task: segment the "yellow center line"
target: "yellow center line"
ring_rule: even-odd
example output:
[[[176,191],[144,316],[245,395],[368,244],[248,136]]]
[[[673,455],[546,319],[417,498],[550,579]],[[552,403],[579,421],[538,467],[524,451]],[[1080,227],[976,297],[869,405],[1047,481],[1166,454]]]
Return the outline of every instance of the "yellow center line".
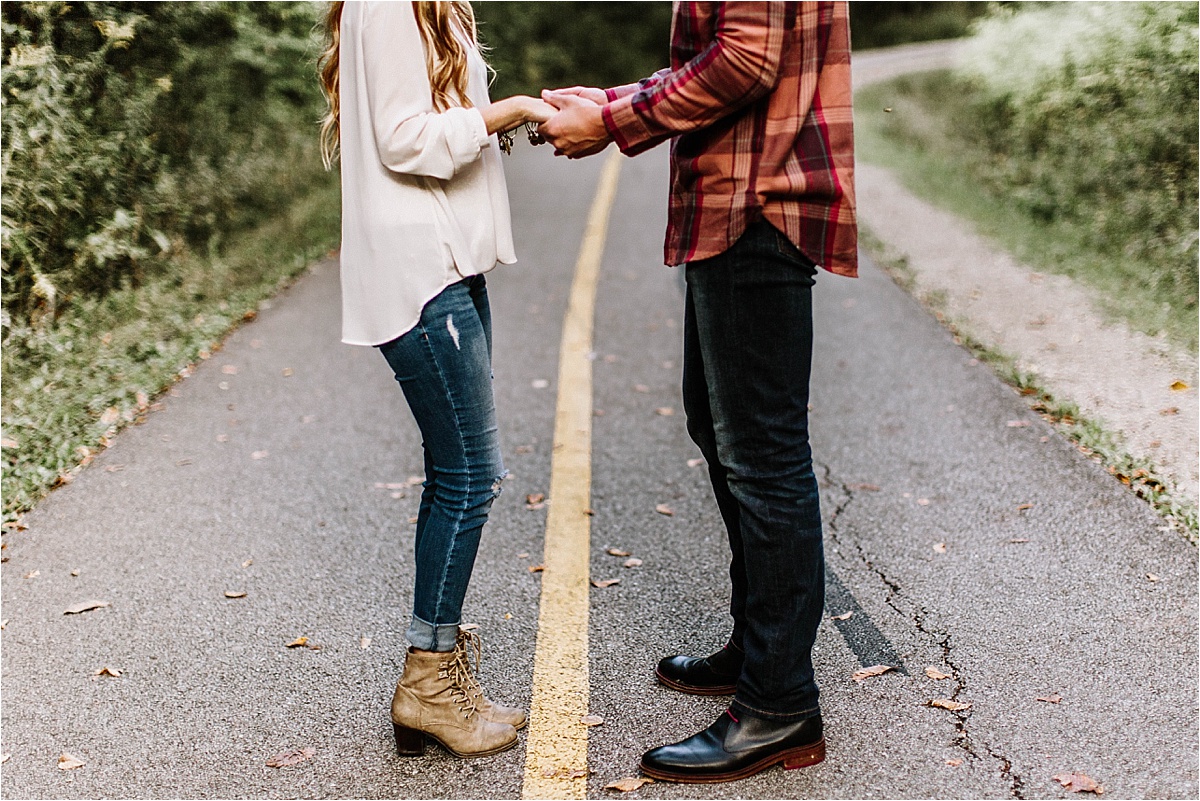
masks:
[[[592,395],[592,337],[595,297],[610,212],[615,195],[621,155],[614,149],[604,167],[589,216],[575,272],[563,326],[558,377],[558,391],[544,551],[544,565],[523,787],[524,799],[581,799],[586,797],[587,753],[587,729],[579,720],[587,714],[589,701],[588,642]]]

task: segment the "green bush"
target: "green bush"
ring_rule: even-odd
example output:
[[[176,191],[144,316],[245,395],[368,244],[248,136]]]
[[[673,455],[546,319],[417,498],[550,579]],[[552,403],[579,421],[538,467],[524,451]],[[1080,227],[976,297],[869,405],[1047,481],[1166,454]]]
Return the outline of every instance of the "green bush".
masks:
[[[973,122],[961,129],[992,155],[979,174],[1038,219],[1069,219],[1082,229],[1090,246],[1129,262],[1162,302],[1196,308],[1198,276],[1197,221],[1199,188],[1197,179],[1198,59],[1198,6],[1193,3],[1072,3],[1039,5],[1014,12],[1006,9],[981,22],[965,53],[960,73],[978,94],[967,113]]]
[[[3,174],[2,229],[4,326],[51,322],[67,305],[169,272],[187,252],[216,253],[223,237],[277,211],[320,176],[312,152],[312,127],[321,105],[312,74],[311,30],[316,19],[313,5],[300,3],[214,3],[16,2],[3,4]]]

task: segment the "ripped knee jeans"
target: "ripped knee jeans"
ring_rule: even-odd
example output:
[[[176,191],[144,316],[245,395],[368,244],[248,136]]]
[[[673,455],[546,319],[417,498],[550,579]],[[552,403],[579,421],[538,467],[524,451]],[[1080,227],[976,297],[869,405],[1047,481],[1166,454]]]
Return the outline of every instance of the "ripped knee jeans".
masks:
[[[450,285],[425,305],[417,326],[379,348],[393,370],[423,437],[425,479],[415,533],[415,580],[412,618],[406,637],[416,649],[436,651],[453,650],[461,617],[461,608],[473,568],[481,532],[505,474],[501,456],[492,389],[491,356],[491,323],[484,276],[478,275]]]

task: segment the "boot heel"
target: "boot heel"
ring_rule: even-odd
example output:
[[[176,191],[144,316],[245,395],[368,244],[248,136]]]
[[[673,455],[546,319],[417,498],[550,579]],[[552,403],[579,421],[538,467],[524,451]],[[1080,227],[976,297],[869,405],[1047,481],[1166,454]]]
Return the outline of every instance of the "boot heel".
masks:
[[[423,732],[393,723],[393,727],[397,750],[399,756],[420,756],[424,755],[425,737]]]
[[[793,770],[811,766],[824,761],[826,754],[825,742],[823,739],[814,745],[801,751],[795,752],[783,760],[783,766],[785,770]]]

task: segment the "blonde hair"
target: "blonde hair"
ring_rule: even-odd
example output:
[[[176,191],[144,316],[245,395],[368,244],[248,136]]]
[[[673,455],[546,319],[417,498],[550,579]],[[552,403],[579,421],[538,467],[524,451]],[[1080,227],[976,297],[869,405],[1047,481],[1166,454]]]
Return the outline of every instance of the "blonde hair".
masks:
[[[465,0],[416,0],[412,3],[418,29],[424,44],[426,67],[435,111],[443,111],[453,106],[468,107],[472,105],[467,93],[468,80],[467,43],[483,52],[477,37],[475,16],[469,2]],[[321,124],[320,137],[322,160],[329,170],[337,156],[340,136],[339,121],[339,54],[341,13],[345,2],[331,2],[323,19],[326,46],[318,61],[320,84],[328,104],[328,110]]]

